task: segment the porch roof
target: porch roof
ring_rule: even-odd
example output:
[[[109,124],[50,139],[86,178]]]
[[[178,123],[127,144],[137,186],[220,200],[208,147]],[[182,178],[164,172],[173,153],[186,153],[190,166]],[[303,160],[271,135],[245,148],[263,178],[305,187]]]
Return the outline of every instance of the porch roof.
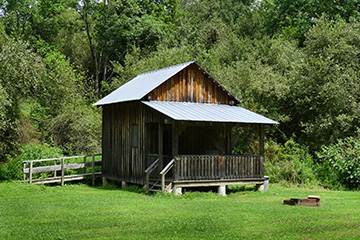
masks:
[[[244,123],[266,124],[271,125],[280,124],[275,121],[253,112],[244,108],[237,106],[233,106],[221,104],[196,103],[190,102],[180,102],[158,101],[142,101],[142,103],[154,109],[175,120],[192,121],[219,122]]]

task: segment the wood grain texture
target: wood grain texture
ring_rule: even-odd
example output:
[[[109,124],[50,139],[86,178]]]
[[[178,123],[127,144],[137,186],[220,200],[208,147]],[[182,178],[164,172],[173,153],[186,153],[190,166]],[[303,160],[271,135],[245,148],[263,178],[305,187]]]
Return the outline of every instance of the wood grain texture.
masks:
[[[213,79],[206,74],[194,64],[187,67],[156,88],[148,94],[144,99],[149,99],[159,101],[164,101],[197,102],[202,103],[225,104],[230,104],[231,101],[237,101],[231,96],[229,96],[227,92]]]

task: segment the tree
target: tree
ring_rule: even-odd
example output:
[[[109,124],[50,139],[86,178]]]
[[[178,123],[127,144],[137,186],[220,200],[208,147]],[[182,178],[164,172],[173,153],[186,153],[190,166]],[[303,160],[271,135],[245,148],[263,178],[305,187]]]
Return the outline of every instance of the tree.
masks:
[[[302,43],[305,39],[305,34],[323,14],[327,14],[331,20],[343,20],[349,22],[351,18],[359,19],[360,15],[359,8],[360,10],[360,1],[356,0],[331,1],[311,0],[303,1],[301,0],[267,0],[262,2],[262,7],[266,10],[267,28],[268,32],[272,34],[279,32],[291,37],[297,39]]]
[[[77,4],[76,8],[79,15],[83,21],[88,40],[93,62],[94,88],[97,96],[101,97],[101,82],[106,83],[110,81],[111,77],[111,71],[110,62],[116,60],[122,63],[126,54],[132,51],[133,47],[138,47],[143,51],[150,49],[154,49],[159,42],[166,31],[166,24],[169,24],[175,15],[176,1],[172,0],[158,1],[123,0],[98,2],[89,0],[82,0]]]

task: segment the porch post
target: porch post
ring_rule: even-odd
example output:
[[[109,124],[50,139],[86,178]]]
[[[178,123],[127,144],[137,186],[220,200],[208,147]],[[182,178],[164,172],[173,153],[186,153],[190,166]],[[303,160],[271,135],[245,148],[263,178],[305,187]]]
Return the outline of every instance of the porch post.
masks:
[[[260,168],[260,173],[261,177],[264,177],[264,161],[265,161],[264,157],[264,153],[265,149],[264,150],[265,134],[264,125],[260,125],[259,130],[260,139],[259,140],[259,154],[261,159]]]
[[[228,125],[227,128],[227,150],[226,154],[229,155],[233,154],[232,153],[232,130],[233,126],[232,125]]]
[[[163,123],[161,122],[159,122],[158,127],[158,151],[159,165],[160,171],[162,170],[164,166],[163,159]]]
[[[260,125],[259,130],[260,139],[259,140],[259,155],[263,156],[264,158],[264,145],[265,139],[264,141],[265,136],[264,125]]]
[[[172,126],[172,154],[174,159],[177,155],[178,157],[178,131],[177,127],[178,127],[175,121],[174,122]]]

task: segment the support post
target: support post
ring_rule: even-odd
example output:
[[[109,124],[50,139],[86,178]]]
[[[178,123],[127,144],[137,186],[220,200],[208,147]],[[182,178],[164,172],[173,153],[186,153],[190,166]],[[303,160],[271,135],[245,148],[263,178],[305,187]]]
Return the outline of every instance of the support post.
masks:
[[[265,147],[264,149],[265,141],[265,132],[264,125],[260,125],[259,133],[260,137],[259,142],[259,146],[260,164],[260,177],[264,177],[264,165],[265,159],[264,160]]]
[[[175,158],[174,165],[173,173],[174,179],[172,180],[177,181],[179,178],[179,174],[180,170],[179,163],[179,157],[175,157],[174,160]]]
[[[161,179],[161,186],[162,192],[165,192],[165,174],[162,174]]]
[[[61,161],[61,186],[65,185],[64,184],[64,158],[62,158]]]
[[[26,179],[26,175],[25,171],[26,167],[26,162],[24,162],[23,165],[23,181],[27,180]]]
[[[161,122],[159,122],[158,127],[158,152],[159,164],[159,168],[161,172],[161,168],[162,170],[164,166],[163,155],[163,123]]]
[[[264,151],[265,151],[264,147],[265,137],[265,132],[264,125],[261,125],[259,131],[260,138],[259,141],[259,155],[264,156]]]
[[[56,167],[57,164],[57,160],[54,160],[54,166]],[[53,176],[56,177],[57,173],[56,174],[56,169],[53,173]]]
[[[92,186],[95,186],[95,155],[92,155]]]
[[[85,155],[84,159],[83,163],[84,161],[84,167],[83,172],[85,175],[86,171],[86,157]]]
[[[102,186],[104,187],[108,185],[108,182],[106,178],[104,177],[102,177]]]
[[[176,187],[175,185],[174,190],[174,194],[177,195],[182,195],[182,188],[180,187]]]
[[[218,188],[218,194],[220,194],[222,196],[226,196],[226,185],[220,185]]]
[[[32,183],[32,177],[33,167],[33,163],[34,162],[30,161],[29,174],[29,183]]]
[[[172,154],[173,156],[171,157],[175,158],[178,154],[178,131],[176,122],[174,121],[173,125],[172,126]]]
[[[149,178],[149,173],[146,172],[146,191],[148,192],[150,188],[150,184],[149,181],[150,183]]]
[[[258,191],[263,192],[264,192],[264,184],[258,184],[257,186],[256,184]]]

